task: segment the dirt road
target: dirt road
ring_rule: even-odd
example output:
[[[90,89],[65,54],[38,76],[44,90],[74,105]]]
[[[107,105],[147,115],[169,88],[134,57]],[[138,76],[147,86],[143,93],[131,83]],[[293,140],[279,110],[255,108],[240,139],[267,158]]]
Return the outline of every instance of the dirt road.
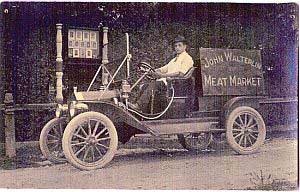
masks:
[[[113,160],[106,168],[89,172],[76,169],[69,164],[63,164],[51,166],[35,168],[26,168],[14,170],[0,170],[0,187],[11,188],[103,188],[136,189],[245,189],[256,184],[250,183],[250,178],[254,178],[251,173],[263,174],[263,177],[268,177],[271,173],[271,178],[264,182],[279,181],[289,181],[295,184],[297,180],[297,139],[279,138],[266,141],[259,153],[248,155],[237,155],[230,149],[218,150],[211,152],[202,152],[198,154],[186,151],[179,147],[169,149],[166,144],[163,150],[155,148],[120,149],[117,156]]]

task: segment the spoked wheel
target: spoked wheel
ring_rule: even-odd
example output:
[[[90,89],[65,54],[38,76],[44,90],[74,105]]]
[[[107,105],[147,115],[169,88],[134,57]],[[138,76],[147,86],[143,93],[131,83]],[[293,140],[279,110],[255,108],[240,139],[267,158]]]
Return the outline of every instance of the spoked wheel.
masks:
[[[67,126],[63,136],[63,150],[68,161],[74,166],[80,169],[87,170],[91,170],[104,167],[108,163],[112,160],[116,151],[117,151],[118,139],[117,132],[113,123],[108,117],[100,113],[96,112],[85,112],[74,117]]]
[[[41,132],[39,142],[42,153],[47,159],[54,163],[59,163],[66,162],[66,161],[62,148],[62,140],[63,132],[67,124],[65,116],[60,118],[55,118],[49,121],[43,128]]]
[[[264,121],[261,115],[254,109],[250,107],[242,106],[244,107],[238,107],[231,112],[226,121],[226,137],[229,144],[237,153],[242,154],[248,154],[256,152],[259,148],[264,142],[266,135],[266,129]]]
[[[184,148],[188,150],[202,150],[207,149],[207,148],[212,140],[212,136],[211,133],[206,133],[202,132],[204,133],[197,133],[179,134],[177,135],[180,143],[183,147]]]

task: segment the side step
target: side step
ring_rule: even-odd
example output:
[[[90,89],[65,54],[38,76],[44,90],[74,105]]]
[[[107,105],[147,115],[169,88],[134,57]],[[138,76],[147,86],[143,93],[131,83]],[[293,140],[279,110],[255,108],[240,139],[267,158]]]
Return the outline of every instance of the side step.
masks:
[[[206,117],[202,118],[194,118],[174,119],[160,120],[146,121],[142,121],[143,124],[148,127],[152,130],[159,135],[174,134],[187,133],[200,132],[217,131],[221,131],[222,130],[218,129],[219,121],[219,117]]]

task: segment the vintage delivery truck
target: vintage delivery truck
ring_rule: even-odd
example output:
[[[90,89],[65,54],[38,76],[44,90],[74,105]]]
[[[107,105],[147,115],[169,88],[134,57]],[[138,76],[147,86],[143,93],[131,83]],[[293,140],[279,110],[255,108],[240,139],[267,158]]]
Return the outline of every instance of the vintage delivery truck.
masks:
[[[171,135],[177,135],[179,141],[185,149],[198,150],[205,149],[213,139],[218,138],[225,134],[228,144],[236,153],[245,155],[259,151],[265,140],[270,116],[280,118],[284,118],[282,111],[287,111],[298,103],[297,98],[270,98],[266,96],[263,66],[259,50],[249,50],[206,48],[199,49],[197,58],[194,58],[195,64],[182,78],[167,78],[165,103],[157,103],[154,94],[146,111],[139,111],[129,107],[128,103],[133,92],[138,90],[138,85],[146,79],[155,80],[150,74],[154,70],[151,65],[145,62],[137,63],[130,63],[131,56],[129,50],[129,37],[126,33],[127,53],[114,74],[102,74],[103,84],[98,90],[79,91],[74,87],[73,99],[66,104],[58,104],[56,111],[56,117],[47,123],[41,132],[40,143],[42,152],[48,159],[54,162],[63,162],[67,160],[74,166],[80,169],[87,170],[102,168],[113,159],[118,147],[118,142],[126,143],[133,135],[147,133],[154,136]],[[130,70],[140,70],[140,76],[135,82],[129,79]],[[120,81],[115,81],[122,68],[126,68],[126,77]],[[285,123],[297,123],[297,116],[295,115],[291,118]],[[270,105],[281,106],[275,111]],[[102,64],[95,76],[99,74],[100,68],[106,67]]]

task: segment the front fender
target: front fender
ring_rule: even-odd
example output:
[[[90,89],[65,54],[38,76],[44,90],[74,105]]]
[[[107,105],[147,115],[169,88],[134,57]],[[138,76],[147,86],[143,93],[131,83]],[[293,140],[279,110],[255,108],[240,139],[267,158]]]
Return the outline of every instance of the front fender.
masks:
[[[146,133],[150,133],[154,135],[158,135],[152,130],[146,126],[142,123],[134,116],[124,109],[118,106],[113,103],[105,101],[92,101],[90,102],[88,101],[83,102],[88,105],[89,111],[94,111],[102,113],[109,117],[114,123],[125,123],[132,127],[142,131]]]

